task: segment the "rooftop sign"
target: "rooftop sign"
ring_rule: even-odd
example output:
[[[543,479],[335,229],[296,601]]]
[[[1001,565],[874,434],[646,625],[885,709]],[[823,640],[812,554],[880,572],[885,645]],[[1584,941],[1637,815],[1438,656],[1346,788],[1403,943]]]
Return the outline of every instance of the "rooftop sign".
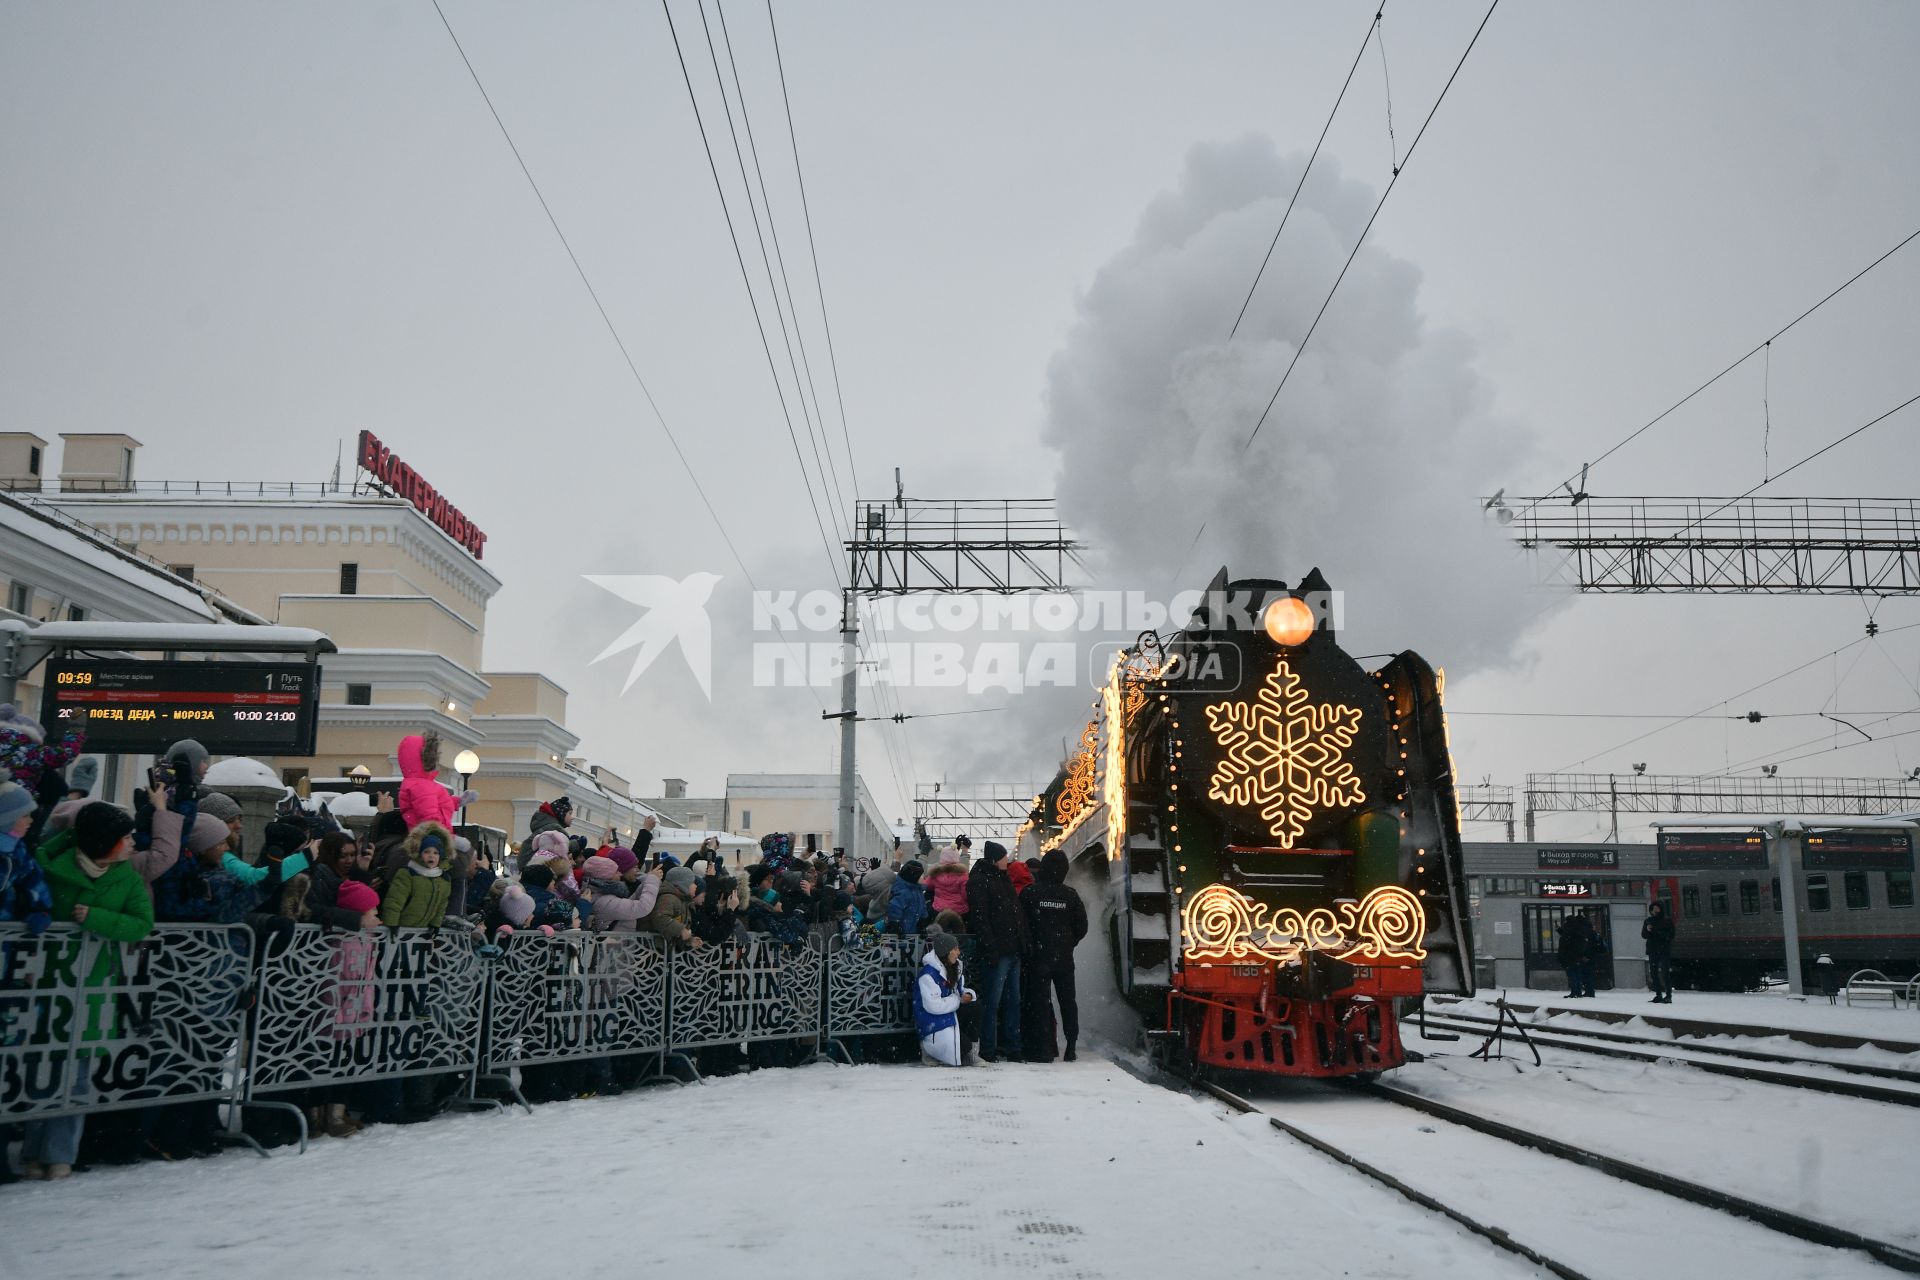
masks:
[[[425,516],[478,559],[482,558],[486,535],[430,484],[369,431],[363,429],[359,435],[358,465],[383,485],[412,504]]]

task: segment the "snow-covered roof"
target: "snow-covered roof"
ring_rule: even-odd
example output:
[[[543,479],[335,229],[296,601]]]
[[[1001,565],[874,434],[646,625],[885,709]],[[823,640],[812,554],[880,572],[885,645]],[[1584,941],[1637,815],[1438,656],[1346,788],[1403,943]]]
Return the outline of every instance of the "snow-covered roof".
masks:
[[[284,784],[278,774],[264,763],[247,757],[231,757],[214,762],[208,769],[204,779],[205,785],[216,789],[229,786],[241,786],[283,788]]]

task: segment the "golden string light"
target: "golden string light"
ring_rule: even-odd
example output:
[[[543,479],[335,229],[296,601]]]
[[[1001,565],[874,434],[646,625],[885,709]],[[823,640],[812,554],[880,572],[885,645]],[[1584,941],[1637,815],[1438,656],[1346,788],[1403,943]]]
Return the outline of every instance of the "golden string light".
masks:
[[[1425,912],[1417,898],[1399,885],[1378,886],[1359,902],[1343,901],[1335,909],[1315,908],[1305,913],[1291,907],[1276,909],[1255,901],[1227,885],[1215,883],[1188,898],[1181,914],[1184,960],[1237,962],[1259,959],[1285,964],[1299,961],[1304,951],[1321,951],[1337,959],[1364,963],[1424,959]]]

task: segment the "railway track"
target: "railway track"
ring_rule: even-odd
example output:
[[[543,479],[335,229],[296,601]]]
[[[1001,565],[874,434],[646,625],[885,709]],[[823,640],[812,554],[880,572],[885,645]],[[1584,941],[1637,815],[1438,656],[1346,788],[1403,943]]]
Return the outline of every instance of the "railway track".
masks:
[[[1886,1068],[1862,1068],[1857,1070],[1832,1062],[1754,1051],[1678,1044],[1614,1033],[1525,1025],[1527,1038],[1542,1047],[1644,1062],[1676,1062],[1706,1072],[1758,1082],[1906,1106],[1920,1106],[1920,1075]],[[1492,1034],[1499,1025],[1495,1019],[1451,1013],[1425,1016],[1424,1026],[1467,1036]],[[1823,1068],[1905,1082],[1910,1088],[1745,1064],[1752,1060],[1803,1068]],[[1417,1021],[1406,1024],[1412,1030],[1424,1025]]]
[[[1662,1047],[1752,1061],[1825,1067],[1851,1074],[1881,1078],[1920,1085],[1920,1073],[1898,1068],[1799,1055],[1728,1045],[1691,1042],[1679,1039],[1667,1040],[1593,1028],[1527,1021],[1520,1024],[1531,1034],[1544,1031],[1603,1042]],[[1483,1015],[1453,1011],[1450,1002],[1438,1002],[1425,1015],[1428,1022],[1447,1020],[1475,1023],[1487,1028],[1494,1026],[1497,1020]],[[1508,1005],[1514,1014],[1536,1011],[1522,1006]],[[1418,1028],[1421,1018],[1416,1013],[1407,1024]],[[1873,1042],[1862,1040],[1844,1047],[1859,1047]]]
[[[1682,1178],[1379,1083],[1349,1083],[1344,1088],[1397,1107],[1412,1109],[1448,1128],[1421,1126],[1420,1133],[1464,1132],[1500,1145],[1579,1167],[1589,1173],[1556,1175],[1543,1168],[1537,1175],[1557,1188],[1591,1175],[1633,1186],[1661,1201],[1693,1206],[1678,1212],[1705,1215],[1690,1231],[1699,1236],[1707,1221],[1739,1220],[1810,1246],[1847,1251],[1861,1258],[1857,1268],[1872,1273],[1866,1261],[1920,1275],[1920,1253]],[[1162,1083],[1200,1090],[1236,1111],[1263,1116],[1274,1129],[1563,1280],[1599,1280],[1599,1274],[1567,1258],[1560,1243],[1547,1244],[1536,1207],[1518,1202],[1503,1209],[1498,1201],[1476,1196],[1471,1208],[1423,1189],[1419,1173],[1395,1172],[1393,1161],[1353,1150],[1366,1142],[1342,1141],[1326,1127],[1276,1113],[1273,1104],[1249,1099],[1212,1080],[1186,1078],[1162,1071]],[[1782,1242],[1768,1246],[1743,1227],[1729,1235],[1730,1245],[1789,1269],[1743,1268],[1741,1274],[1829,1274],[1810,1260],[1797,1263],[1776,1253],[1793,1247]],[[1641,1229],[1630,1223],[1625,1233],[1605,1237],[1617,1242],[1635,1237]],[[1601,1274],[1620,1274],[1622,1264],[1608,1252],[1610,1267]],[[1527,1184],[1535,1175],[1520,1169],[1513,1174],[1518,1184]],[[1578,1202],[1582,1192],[1569,1184],[1564,1198]],[[1638,1264],[1624,1269],[1641,1274]],[[1621,1190],[1628,1199],[1640,1194]]]

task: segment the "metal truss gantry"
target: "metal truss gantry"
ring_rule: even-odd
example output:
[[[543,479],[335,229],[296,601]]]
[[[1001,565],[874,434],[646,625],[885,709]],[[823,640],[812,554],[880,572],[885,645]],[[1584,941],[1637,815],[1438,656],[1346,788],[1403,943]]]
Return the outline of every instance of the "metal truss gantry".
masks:
[[[855,831],[858,600],[862,596],[1060,593],[1077,589],[1068,573],[1085,568],[1077,556],[1083,545],[1071,538],[1059,520],[1053,499],[907,499],[897,469],[892,499],[858,501],[853,536],[846,543],[850,572],[844,593],[841,635],[843,667],[841,709],[821,716],[840,721],[841,742],[836,844],[849,848]],[[1023,806],[1015,823],[1027,816]]]
[[[1908,498],[1825,498],[1599,497],[1559,494],[1534,498],[1495,497],[1482,502],[1535,561],[1543,580],[1564,583],[1584,592],[1631,593],[1778,594],[1894,596],[1920,593],[1920,501]]]
[[[1457,788],[1457,794],[1460,822],[1495,822],[1504,824],[1508,842],[1515,841],[1515,813],[1514,788],[1505,785],[1480,784]]]
[[[962,834],[1009,834],[1027,820],[1040,787],[1032,784],[998,783],[937,783],[916,785],[914,800],[915,823],[935,842]]]
[[[1721,776],[1556,773],[1527,775],[1525,790],[1526,839],[1534,840],[1536,812],[1606,812],[1616,817],[1622,812],[1683,815],[1784,814],[1843,817],[1882,816],[1920,812],[1920,778]]]
[[[1069,571],[1084,568],[1077,556],[1083,545],[1072,539],[1059,521],[1053,499],[894,499],[858,502],[855,535],[846,545],[851,557],[853,591],[871,596],[929,593],[954,594],[1012,594],[1070,591]]]

